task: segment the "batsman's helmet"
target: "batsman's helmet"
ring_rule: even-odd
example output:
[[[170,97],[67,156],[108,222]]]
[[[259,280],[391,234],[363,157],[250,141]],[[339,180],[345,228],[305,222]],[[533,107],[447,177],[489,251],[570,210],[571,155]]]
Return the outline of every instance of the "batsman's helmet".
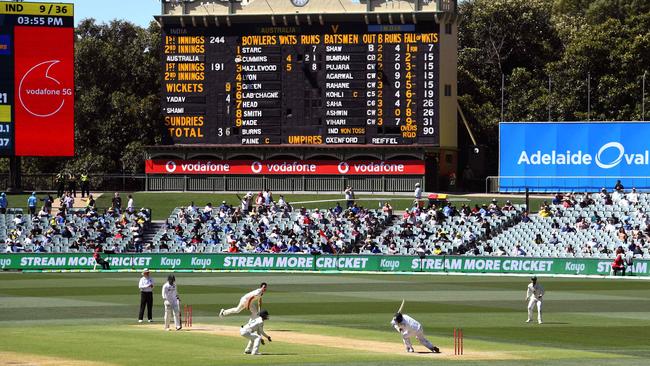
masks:
[[[395,313],[394,318],[397,323],[401,323],[403,321],[403,317],[401,313]]]
[[[531,281],[534,282],[538,281],[537,280],[537,278],[538,277],[535,276],[531,277]]]
[[[269,312],[267,310],[263,309],[258,313],[258,315],[263,318],[261,319],[267,320],[269,316]]]

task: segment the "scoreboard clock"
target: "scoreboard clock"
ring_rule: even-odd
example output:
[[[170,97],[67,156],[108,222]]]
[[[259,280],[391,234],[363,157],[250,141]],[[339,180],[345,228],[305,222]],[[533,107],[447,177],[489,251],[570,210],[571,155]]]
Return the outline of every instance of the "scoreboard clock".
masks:
[[[260,24],[233,24],[228,27],[184,27],[166,26],[163,30],[163,59],[162,108],[165,126],[172,141],[178,144],[226,144],[249,145],[276,144],[329,145],[439,145],[439,26],[432,20],[416,24],[368,25],[362,22],[340,22],[309,25],[275,26]],[[307,1],[292,0],[295,5],[304,5]]]
[[[291,0],[291,1],[294,6],[301,7],[306,5],[309,1],[310,0]]]

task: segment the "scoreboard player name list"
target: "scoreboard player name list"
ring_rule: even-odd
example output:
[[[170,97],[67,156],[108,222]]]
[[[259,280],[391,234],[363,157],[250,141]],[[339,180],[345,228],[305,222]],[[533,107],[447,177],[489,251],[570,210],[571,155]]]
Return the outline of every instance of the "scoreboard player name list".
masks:
[[[436,144],[438,136],[438,35],[433,24],[428,25],[429,32],[418,32],[412,24],[407,32],[365,33],[367,25],[351,24],[308,27],[309,33],[297,27],[261,27],[236,25],[229,29],[167,28],[163,36],[164,57],[163,107],[164,121],[170,137],[175,143],[258,144]],[[251,33],[285,33],[283,34],[246,34]]]

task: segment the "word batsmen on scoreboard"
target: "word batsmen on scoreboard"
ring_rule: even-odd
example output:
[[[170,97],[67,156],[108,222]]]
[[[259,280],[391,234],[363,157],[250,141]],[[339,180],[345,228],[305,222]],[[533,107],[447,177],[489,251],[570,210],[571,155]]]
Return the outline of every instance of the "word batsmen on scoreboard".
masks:
[[[2,2],[0,6],[0,156],[74,156],[74,8],[73,4],[49,3]]]

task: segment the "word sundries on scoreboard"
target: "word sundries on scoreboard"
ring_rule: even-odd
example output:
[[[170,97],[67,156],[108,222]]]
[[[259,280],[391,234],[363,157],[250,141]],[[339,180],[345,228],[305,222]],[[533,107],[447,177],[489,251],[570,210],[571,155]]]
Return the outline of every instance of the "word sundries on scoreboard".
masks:
[[[439,76],[438,24],[430,22],[407,25],[368,25],[361,23],[340,23],[323,25],[278,27],[248,24],[234,24],[230,27],[198,28],[165,28],[163,35],[163,49],[164,75],[162,99],[165,126],[173,142],[179,144],[362,144],[393,145],[412,144],[435,145],[439,144]]]

